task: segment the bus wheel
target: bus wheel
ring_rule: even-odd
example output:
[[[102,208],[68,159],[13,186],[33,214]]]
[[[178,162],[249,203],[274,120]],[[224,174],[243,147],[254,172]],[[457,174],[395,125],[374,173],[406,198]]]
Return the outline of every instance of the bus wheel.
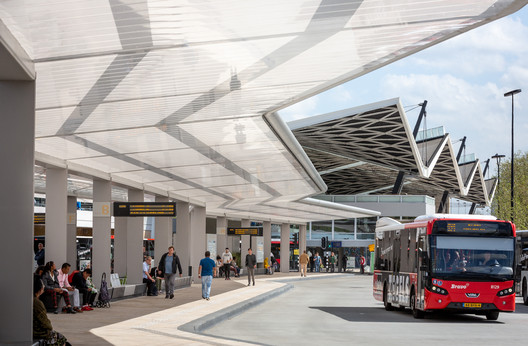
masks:
[[[528,305],[528,291],[526,277],[523,281],[522,288],[522,293],[523,301],[524,305]]]
[[[494,312],[490,312],[486,313],[486,317],[488,321],[489,320],[493,321],[497,320],[499,316],[499,312],[497,311],[492,311]]]
[[[416,297],[413,289],[411,293],[410,302],[410,307],[414,318],[419,319],[425,318],[424,317],[424,312],[416,308]]]
[[[393,309],[392,304],[388,302],[387,291],[387,284],[384,285],[383,294],[383,298],[384,306],[386,311],[392,311]]]

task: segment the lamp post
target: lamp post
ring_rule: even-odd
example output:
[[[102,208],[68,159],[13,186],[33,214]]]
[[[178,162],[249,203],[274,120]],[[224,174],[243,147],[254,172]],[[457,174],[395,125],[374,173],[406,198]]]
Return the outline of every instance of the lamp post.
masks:
[[[508,97],[511,96],[512,102],[512,132],[511,159],[511,221],[514,222],[514,95],[520,93],[522,89],[515,89],[504,94],[504,97]]]
[[[497,181],[497,186],[500,182],[500,163],[501,159],[505,157],[505,155],[499,155],[498,153],[491,157],[497,160],[497,176],[498,174]],[[500,203],[497,203],[497,217],[500,212]]]

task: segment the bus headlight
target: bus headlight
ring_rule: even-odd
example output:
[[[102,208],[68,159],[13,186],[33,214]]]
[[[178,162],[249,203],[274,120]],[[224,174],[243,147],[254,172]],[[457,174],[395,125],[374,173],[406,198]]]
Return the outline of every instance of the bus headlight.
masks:
[[[432,286],[432,291],[435,293],[443,295],[448,295],[448,294],[447,290],[444,289],[436,286]]]
[[[503,297],[501,296],[506,296],[514,294],[514,288],[512,287],[509,288],[501,290],[497,293],[497,296]]]

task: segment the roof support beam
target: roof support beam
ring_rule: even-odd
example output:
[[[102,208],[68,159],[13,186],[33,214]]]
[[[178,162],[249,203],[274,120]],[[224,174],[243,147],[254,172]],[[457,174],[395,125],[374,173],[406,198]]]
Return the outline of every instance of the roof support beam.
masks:
[[[393,186],[392,194],[397,195],[401,194],[401,193],[403,186],[405,175],[403,171],[400,171],[398,174],[394,187]]]
[[[465,135],[462,139],[462,143],[459,149],[459,151],[456,158],[456,161],[458,164],[462,153],[465,148],[466,137]]]
[[[446,212],[447,206],[447,202],[449,194],[449,193],[446,189],[443,194],[442,198],[439,204],[437,212],[439,213],[443,213]]]
[[[426,115],[426,112],[427,100],[423,100],[425,101],[421,104],[422,107],[414,129],[413,133],[413,137],[416,139],[422,120]]]

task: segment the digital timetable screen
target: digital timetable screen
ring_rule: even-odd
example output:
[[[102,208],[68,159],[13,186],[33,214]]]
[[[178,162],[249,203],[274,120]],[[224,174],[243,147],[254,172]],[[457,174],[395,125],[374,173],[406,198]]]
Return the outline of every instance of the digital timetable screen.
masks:
[[[167,216],[171,217],[176,216],[176,203],[172,202],[131,202],[127,203],[121,202],[114,202],[114,217],[130,217]]]
[[[34,224],[37,225],[44,225],[45,223],[45,213],[34,213]]]
[[[228,228],[228,235],[249,235],[262,236],[263,232],[262,228],[254,227],[252,228]]]

